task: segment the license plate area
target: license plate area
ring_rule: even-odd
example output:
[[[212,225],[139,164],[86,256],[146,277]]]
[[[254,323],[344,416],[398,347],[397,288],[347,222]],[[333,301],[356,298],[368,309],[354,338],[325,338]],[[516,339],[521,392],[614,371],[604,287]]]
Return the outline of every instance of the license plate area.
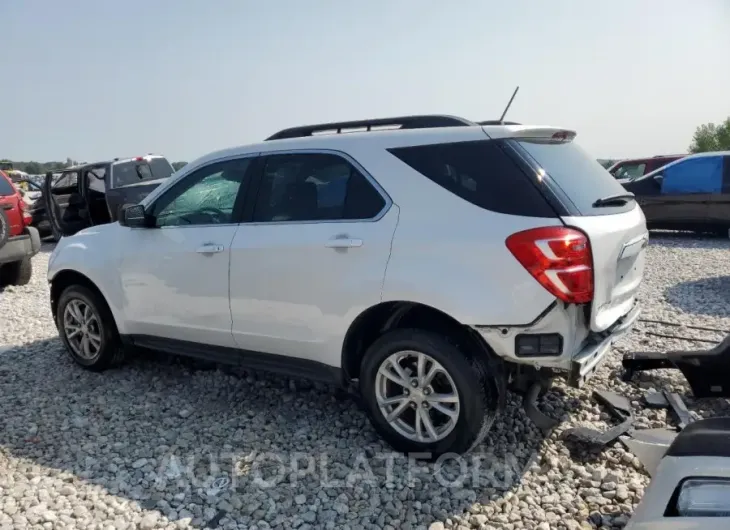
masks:
[[[648,235],[644,234],[642,236],[626,243],[623,247],[619,255],[619,262],[629,259],[636,256],[642,252],[648,243]]]
[[[616,266],[616,271],[614,279],[614,286],[611,292],[610,301],[611,305],[622,302],[633,295],[638,289],[643,276],[645,257],[645,251],[648,241],[648,235],[643,235],[627,243],[621,249]]]

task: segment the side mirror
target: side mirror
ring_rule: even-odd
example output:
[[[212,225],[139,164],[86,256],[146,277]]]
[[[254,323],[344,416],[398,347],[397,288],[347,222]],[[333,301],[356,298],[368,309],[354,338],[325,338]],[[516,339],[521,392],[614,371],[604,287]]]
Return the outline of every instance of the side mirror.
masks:
[[[120,225],[132,228],[146,228],[148,225],[148,218],[142,205],[126,205],[121,208],[119,219]]]
[[[657,184],[661,184],[664,178],[662,174],[658,174],[654,176],[653,179]]]

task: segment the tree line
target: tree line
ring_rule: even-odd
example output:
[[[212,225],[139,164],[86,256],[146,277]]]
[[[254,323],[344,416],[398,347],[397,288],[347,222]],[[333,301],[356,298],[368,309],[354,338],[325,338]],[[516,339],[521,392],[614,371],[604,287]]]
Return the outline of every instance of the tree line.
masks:
[[[27,162],[23,161],[13,161],[6,159],[0,160],[0,168],[5,164],[11,164],[13,168],[30,174],[44,174],[49,171],[57,171],[78,164],[79,162],[68,157],[65,161],[59,161],[43,162],[31,161]],[[188,163],[183,161],[181,161],[171,163],[173,167],[176,171]]]

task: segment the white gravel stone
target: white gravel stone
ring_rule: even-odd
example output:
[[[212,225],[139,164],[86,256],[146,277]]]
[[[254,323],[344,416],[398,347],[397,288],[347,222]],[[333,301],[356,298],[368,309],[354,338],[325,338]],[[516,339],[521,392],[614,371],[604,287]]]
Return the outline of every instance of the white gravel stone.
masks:
[[[323,385],[258,373],[244,373],[228,368],[214,370],[194,362],[147,355],[131,359],[124,367],[99,374],[80,369],[66,357],[51,318],[45,274],[50,245],[34,258],[35,273],[30,285],[0,290],[0,381],[2,388],[0,454],[0,528],[161,529],[203,528],[210,523],[226,529],[273,528],[430,529],[554,529],[623,528],[650,481],[636,459],[619,444],[600,452],[577,447],[572,455],[560,435],[567,428],[578,425],[606,429],[608,416],[589,397],[596,386],[622,393],[638,404],[646,391],[666,388],[686,394],[689,389],[680,374],[668,371],[643,374],[636,385],[618,379],[620,358],[627,351],[708,347],[704,343],[648,336],[646,331],[708,339],[708,333],[644,323],[622,340],[586,389],[574,390],[559,384],[543,398],[542,410],[565,421],[546,440],[525,416],[517,396],[508,396],[506,413],[498,419],[482,447],[465,461],[463,470],[454,459],[435,464],[417,463],[390,452],[356,404]],[[648,250],[647,271],[641,293],[645,318],[730,329],[730,278],[726,266],[730,241],[656,233]],[[635,408],[638,426],[665,427],[667,412]],[[729,410],[727,401],[696,404],[690,397],[688,407],[702,418]]]

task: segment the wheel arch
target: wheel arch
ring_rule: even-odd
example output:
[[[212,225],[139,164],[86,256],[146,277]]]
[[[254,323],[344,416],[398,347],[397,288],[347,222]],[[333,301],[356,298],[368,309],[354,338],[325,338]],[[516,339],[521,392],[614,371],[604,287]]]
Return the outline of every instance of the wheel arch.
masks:
[[[360,366],[366,351],[378,338],[388,331],[407,328],[420,329],[444,334],[457,342],[462,348],[465,354],[471,356],[483,356],[490,361],[501,362],[481,336],[469,326],[463,324],[448,314],[434,307],[417,302],[407,301],[388,301],[371,306],[359,314],[352,322],[344,338],[341,355],[341,367],[346,381],[351,381],[359,378]]]
[[[57,272],[50,281],[50,298],[52,314],[55,321],[60,296],[66,288],[72,285],[81,285],[91,290],[100,296],[107,306],[115,321],[117,328],[119,323],[115,315],[111,305],[103,292],[94,281],[84,274],[78,271],[70,269],[64,269]]]

